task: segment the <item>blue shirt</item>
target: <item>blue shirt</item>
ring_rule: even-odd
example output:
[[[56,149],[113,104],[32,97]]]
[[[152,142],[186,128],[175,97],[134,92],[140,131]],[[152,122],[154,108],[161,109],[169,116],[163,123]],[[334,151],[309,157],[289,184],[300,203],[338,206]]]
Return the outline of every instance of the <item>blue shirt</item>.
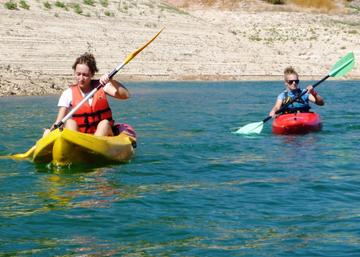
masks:
[[[288,106],[287,108],[290,112],[301,111],[307,111],[310,109],[309,100],[309,93],[305,93],[305,94]],[[284,106],[290,99],[294,99],[297,95],[307,91],[307,89],[295,89],[297,90],[290,91],[286,90],[279,94],[277,98],[277,99],[282,101]]]

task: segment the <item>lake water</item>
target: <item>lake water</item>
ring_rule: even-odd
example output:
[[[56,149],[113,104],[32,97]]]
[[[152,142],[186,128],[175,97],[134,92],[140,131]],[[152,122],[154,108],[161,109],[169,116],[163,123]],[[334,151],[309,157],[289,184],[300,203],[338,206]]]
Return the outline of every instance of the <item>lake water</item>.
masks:
[[[276,256],[360,256],[360,167],[359,163],[360,141],[360,113],[358,109],[360,86],[358,81],[326,81],[317,88],[326,101],[326,106],[312,108],[322,116],[324,126],[321,132],[298,136],[276,136],[271,133],[271,121],[267,122],[262,133],[256,136],[235,135],[230,132],[241,126],[264,119],[273,105],[277,95],[283,88],[282,82],[170,83],[132,83],[126,84],[133,96],[127,101],[111,101],[115,119],[133,125],[138,135],[138,148],[134,158],[129,164],[100,167],[75,167],[64,169],[56,169],[48,165],[35,165],[28,161],[0,160],[0,256]],[[42,129],[52,123],[57,113],[57,96],[45,97],[12,97],[0,98],[0,155],[23,152],[32,146],[42,133]]]

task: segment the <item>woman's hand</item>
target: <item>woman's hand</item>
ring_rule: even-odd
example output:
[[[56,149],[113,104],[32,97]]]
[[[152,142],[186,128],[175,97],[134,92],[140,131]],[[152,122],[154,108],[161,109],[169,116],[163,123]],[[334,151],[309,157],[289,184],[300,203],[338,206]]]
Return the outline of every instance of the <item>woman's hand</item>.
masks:
[[[317,93],[313,87],[312,85],[308,85],[307,88],[307,92],[315,97],[316,97]]]
[[[105,74],[101,76],[99,80],[100,84],[104,86],[108,83],[110,82],[110,78],[109,78],[108,74]]]
[[[275,115],[275,111],[273,109],[271,112],[270,110],[269,116],[274,117]]]
[[[324,99],[319,95],[318,94],[315,90],[312,85],[308,85],[307,88],[309,95],[310,93],[309,98],[309,100],[315,103],[316,104],[321,106],[325,104]]]

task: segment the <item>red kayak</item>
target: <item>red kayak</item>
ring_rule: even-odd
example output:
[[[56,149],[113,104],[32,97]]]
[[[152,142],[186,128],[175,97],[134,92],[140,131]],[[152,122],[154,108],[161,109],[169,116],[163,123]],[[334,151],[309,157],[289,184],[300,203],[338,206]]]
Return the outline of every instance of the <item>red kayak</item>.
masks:
[[[321,117],[317,113],[311,112],[307,113],[303,113],[283,114],[275,118],[272,125],[272,130],[274,134],[303,134],[311,132],[320,131],[322,127]]]

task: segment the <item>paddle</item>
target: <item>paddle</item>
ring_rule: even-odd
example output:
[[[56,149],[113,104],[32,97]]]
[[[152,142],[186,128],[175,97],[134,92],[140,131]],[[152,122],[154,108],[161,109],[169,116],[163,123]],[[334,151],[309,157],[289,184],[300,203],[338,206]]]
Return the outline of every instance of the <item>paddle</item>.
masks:
[[[323,78],[319,81],[314,84],[313,87],[314,88],[330,77],[336,77],[334,78],[340,77],[344,75],[350,71],[353,67],[355,63],[354,54],[350,52],[339,60],[332,68],[328,74]],[[233,133],[237,134],[260,134],[263,128],[264,123],[271,119],[273,116],[269,116],[259,122],[250,123],[240,128]],[[279,109],[276,114],[283,112],[287,107],[302,96],[308,92],[305,91],[295,97],[290,101]]]
[[[108,74],[109,78],[111,78],[122,68],[128,63],[138,54],[151,43],[154,41],[163,30],[165,28],[163,28],[144,45],[138,49],[127,56],[126,59],[113,70]],[[84,103],[96,93],[102,86],[100,83],[96,88],[95,88],[76,106],[60,121],[53,126],[55,127],[51,130],[54,130],[64,125],[64,124]],[[8,156],[7,157],[19,159],[24,159],[28,158],[33,155],[34,152],[36,148],[36,145],[33,145],[27,152]]]

